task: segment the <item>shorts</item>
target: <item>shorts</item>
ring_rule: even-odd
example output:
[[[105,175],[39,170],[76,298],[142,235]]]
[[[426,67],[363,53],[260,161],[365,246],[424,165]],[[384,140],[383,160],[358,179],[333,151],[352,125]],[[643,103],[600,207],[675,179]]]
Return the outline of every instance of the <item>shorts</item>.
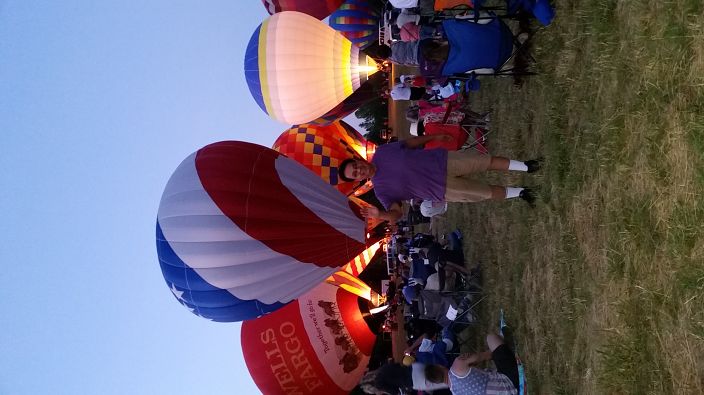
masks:
[[[489,155],[484,155],[472,152],[460,151],[448,151],[447,176],[450,177],[458,177],[486,171],[489,169],[492,157]]]
[[[518,366],[515,354],[511,350],[506,344],[502,344],[492,352],[492,359],[496,367],[498,372],[503,374],[509,378],[517,390],[519,387],[519,379]]]
[[[488,170],[491,160],[491,156],[458,151],[452,151],[448,153],[445,199],[448,202],[477,202],[490,199],[492,196],[492,190],[490,186],[484,183],[464,177],[464,176]]]

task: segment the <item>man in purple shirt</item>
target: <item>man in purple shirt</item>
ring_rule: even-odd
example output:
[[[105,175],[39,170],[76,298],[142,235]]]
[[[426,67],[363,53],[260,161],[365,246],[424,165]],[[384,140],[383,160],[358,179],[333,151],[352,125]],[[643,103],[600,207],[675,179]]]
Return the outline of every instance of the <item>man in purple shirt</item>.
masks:
[[[371,163],[358,159],[347,159],[340,164],[338,172],[342,179],[348,181],[362,180],[371,178],[376,196],[386,209],[385,211],[372,207],[363,210],[365,215],[395,222],[402,216],[401,201],[417,198],[434,201],[463,202],[476,202],[489,199],[501,200],[519,197],[533,205],[535,198],[530,190],[523,188],[508,187],[489,185],[464,177],[470,174],[490,170],[536,172],[540,167],[540,163],[537,159],[523,162],[500,157],[439,149],[424,150],[418,149],[431,140],[451,141],[452,136],[442,135],[430,135],[417,137],[400,142],[383,145],[377,148]]]

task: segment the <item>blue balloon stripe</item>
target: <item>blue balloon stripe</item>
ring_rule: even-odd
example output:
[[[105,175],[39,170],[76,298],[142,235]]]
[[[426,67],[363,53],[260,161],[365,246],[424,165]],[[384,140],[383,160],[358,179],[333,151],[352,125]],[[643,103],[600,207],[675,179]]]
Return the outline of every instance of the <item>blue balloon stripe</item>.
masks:
[[[178,287],[195,291],[213,291],[222,290],[222,289],[214,286],[207,282],[192,269],[187,267],[181,268],[176,267],[169,264],[164,264],[164,258],[159,258],[162,271],[162,273],[167,281],[174,284]]]
[[[260,24],[256,29],[251,38],[247,46],[244,59],[244,68],[246,81],[251,94],[255,101],[266,114],[267,112],[263,96],[260,78],[259,61],[259,36],[262,25]]]
[[[196,314],[205,318],[220,322],[234,322],[259,316],[273,311],[285,305],[285,303],[266,304],[256,300],[243,300],[236,297],[227,290],[219,288],[208,283],[183,261],[174,251],[164,236],[160,225],[157,220],[156,229],[156,237],[157,251],[162,272],[167,285],[180,303],[192,310]]]

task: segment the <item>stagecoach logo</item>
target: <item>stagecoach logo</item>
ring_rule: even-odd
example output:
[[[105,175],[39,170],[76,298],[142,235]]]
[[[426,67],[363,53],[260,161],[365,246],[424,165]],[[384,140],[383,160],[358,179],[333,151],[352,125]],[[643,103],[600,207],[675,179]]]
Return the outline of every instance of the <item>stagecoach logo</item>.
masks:
[[[354,371],[359,366],[362,356],[358,348],[356,347],[343,323],[338,309],[335,302],[331,302],[319,300],[317,303],[318,307],[323,311],[325,317],[322,321],[323,325],[320,325],[313,302],[309,299],[307,303],[308,307],[309,315],[314,324],[317,336],[323,346],[323,351],[326,355],[330,350],[330,346],[326,340],[323,331],[327,331],[334,340],[334,351],[339,363],[342,367],[344,372],[347,373]]]

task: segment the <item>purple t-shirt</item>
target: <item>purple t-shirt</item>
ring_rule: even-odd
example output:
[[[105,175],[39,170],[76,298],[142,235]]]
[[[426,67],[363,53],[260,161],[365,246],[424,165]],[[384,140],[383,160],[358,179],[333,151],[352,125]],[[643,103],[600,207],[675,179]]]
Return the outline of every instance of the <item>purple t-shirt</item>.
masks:
[[[434,149],[428,150],[407,148],[403,142],[395,142],[378,147],[371,162],[376,166],[376,171],[371,180],[374,185],[375,194],[387,210],[393,203],[416,198],[435,201],[443,201],[446,187],[447,161],[447,151],[443,149]]]

